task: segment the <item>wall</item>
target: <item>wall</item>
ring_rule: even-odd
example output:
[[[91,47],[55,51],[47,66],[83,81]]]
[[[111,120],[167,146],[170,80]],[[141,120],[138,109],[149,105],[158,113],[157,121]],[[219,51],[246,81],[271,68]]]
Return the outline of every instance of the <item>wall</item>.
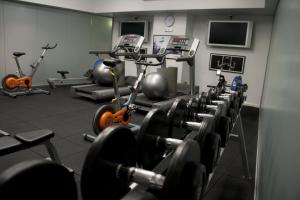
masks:
[[[35,85],[46,84],[47,77],[53,77],[57,76],[56,70],[63,69],[70,71],[70,76],[75,77],[81,77],[94,61],[96,58],[88,54],[88,50],[93,49],[111,49],[111,32],[112,22],[111,18],[102,17],[89,14],[64,10],[11,2],[2,2],[3,11],[1,14],[3,23],[0,28],[4,50],[1,54],[2,57],[1,70],[7,73],[15,73],[16,69],[14,60],[12,59],[12,52],[17,51],[23,51],[27,54],[20,58],[21,65],[26,67],[32,63],[37,58],[41,51],[41,47],[47,43],[59,43],[56,49],[50,50],[46,53],[44,61],[38,70],[34,82]]]
[[[300,184],[300,164],[299,157],[300,147],[299,143],[300,139],[299,130],[300,108],[300,56],[300,45],[299,41],[300,29],[300,0],[281,0],[278,6],[274,21],[271,43],[264,86],[261,107],[259,127],[257,170],[257,191],[254,199],[266,200],[267,199],[278,200],[287,199],[285,200],[300,199],[299,182]]]
[[[244,74],[242,75],[244,82],[248,84],[249,88],[247,92],[247,104],[253,106],[259,107],[262,92],[264,77],[271,34],[272,22],[272,16],[235,16],[234,19],[239,19],[254,20],[254,28],[252,38],[252,45],[250,49],[232,48],[220,48],[207,46],[206,44],[208,24],[208,20],[215,19],[223,19],[228,20],[228,17],[222,16],[198,16],[194,18],[194,32],[193,36],[200,38],[201,42],[196,57],[196,82],[200,87],[200,91],[206,90],[206,85],[210,84],[215,85],[217,81],[216,72],[209,70],[210,53],[216,53],[238,55],[246,56],[246,60]],[[233,77],[238,75],[231,73],[224,73],[225,77],[230,84],[233,78]]]

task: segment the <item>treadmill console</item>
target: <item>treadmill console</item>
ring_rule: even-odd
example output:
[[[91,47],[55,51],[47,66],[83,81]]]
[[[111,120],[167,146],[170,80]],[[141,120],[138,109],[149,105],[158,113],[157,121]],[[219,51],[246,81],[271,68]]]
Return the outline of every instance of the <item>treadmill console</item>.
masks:
[[[181,48],[181,49],[187,46],[188,46],[189,40],[189,38],[177,36],[173,37],[171,37],[169,44],[175,48]]]
[[[171,37],[166,48],[168,52],[169,51],[170,51],[169,54],[173,54],[171,53],[174,52],[174,54],[178,54],[178,52],[188,52],[187,56],[190,57],[194,57],[200,42],[200,40],[195,38],[195,39],[192,40],[192,43],[190,42],[191,40],[185,36],[171,36]]]
[[[114,48],[114,49],[123,48],[133,49],[134,53],[139,53],[140,50],[144,40],[144,37],[139,35],[133,34],[130,34],[126,35],[120,36],[117,44]]]

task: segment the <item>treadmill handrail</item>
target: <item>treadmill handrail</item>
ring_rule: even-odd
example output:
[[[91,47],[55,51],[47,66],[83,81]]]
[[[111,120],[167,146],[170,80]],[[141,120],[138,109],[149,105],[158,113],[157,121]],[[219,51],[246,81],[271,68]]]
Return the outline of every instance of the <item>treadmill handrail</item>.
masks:
[[[165,50],[174,51],[179,51],[183,52],[187,52],[190,50],[179,48],[168,48]]]
[[[153,66],[159,66],[164,64],[165,60],[165,55],[167,54],[140,54],[139,57],[139,59],[134,63],[138,65]],[[142,60],[142,58],[156,58],[158,62],[157,63],[153,63],[152,61],[147,62],[147,61]]]
[[[105,50],[91,50],[90,49],[89,54],[96,54],[94,55],[103,54],[111,54],[112,52],[113,51]]]

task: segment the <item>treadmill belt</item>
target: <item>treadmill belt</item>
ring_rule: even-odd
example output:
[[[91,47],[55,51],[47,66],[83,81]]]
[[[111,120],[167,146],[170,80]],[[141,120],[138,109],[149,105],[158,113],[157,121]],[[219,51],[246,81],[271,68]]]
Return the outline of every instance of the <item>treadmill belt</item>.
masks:
[[[150,107],[152,107],[153,104],[163,100],[159,99],[161,100],[151,99],[149,99],[143,94],[139,95],[138,95],[135,100],[135,103],[139,105]]]
[[[185,95],[185,94],[181,92],[177,92],[176,96],[174,97],[169,97],[161,99],[148,99],[144,94],[138,95],[136,99],[135,98],[135,103],[142,106],[151,107],[153,106],[153,104],[163,101],[164,101],[174,98],[175,101],[176,97],[182,96]]]
[[[80,91],[81,92],[90,94],[91,93],[95,91],[100,90],[110,89],[113,87],[105,86],[100,86],[97,85],[93,86],[89,86],[76,88],[76,91]]]

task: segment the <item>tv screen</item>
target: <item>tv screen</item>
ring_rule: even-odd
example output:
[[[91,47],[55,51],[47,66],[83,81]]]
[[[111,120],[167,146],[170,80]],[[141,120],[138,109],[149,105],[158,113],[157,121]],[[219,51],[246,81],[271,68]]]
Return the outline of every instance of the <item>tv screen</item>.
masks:
[[[208,41],[208,45],[217,46],[238,47],[246,48],[250,48],[252,31],[252,22],[248,21],[210,21],[209,24]]]
[[[143,41],[147,41],[148,33],[148,25],[146,21],[136,21],[132,22],[128,21],[130,22],[121,22],[120,25],[120,35],[123,36],[121,35],[131,34],[135,34],[143,36],[146,39]]]

